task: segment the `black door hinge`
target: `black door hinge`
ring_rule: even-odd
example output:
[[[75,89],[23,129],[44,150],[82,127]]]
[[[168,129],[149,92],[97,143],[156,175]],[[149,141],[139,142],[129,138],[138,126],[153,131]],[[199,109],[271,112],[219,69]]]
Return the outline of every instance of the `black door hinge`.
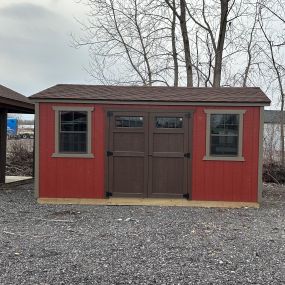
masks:
[[[113,116],[113,112],[111,111],[107,111],[107,116],[109,117]]]
[[[183,198],[188,199],[190,198],[189,193],[185,194],[183,194]]]
[[[107,156],[110,157],[108,156],[113,156],[113,152],[111,151],[107,151]]]
[[[185,152],[184,157],[188,158],[192,158],[191,157],[190,153],[186,153]]]
[[[106,192],[106,197],[108,198],[112,196],[112,192]]]

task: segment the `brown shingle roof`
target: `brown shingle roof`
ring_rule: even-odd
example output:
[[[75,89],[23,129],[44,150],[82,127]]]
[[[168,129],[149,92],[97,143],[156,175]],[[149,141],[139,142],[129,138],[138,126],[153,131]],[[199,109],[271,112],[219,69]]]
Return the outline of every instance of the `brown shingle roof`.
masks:
[[[3,97],[9,99],[14,100],[31,104],[31,103],[27,97],[2,85],[0,85],[0,97]]]
[[[155,86],[151,87],[137,86],[115,86],[93,85],[83,85],[61,84],[49,88],[29,97],[33,99],[75,99],[103,101],[124,101],[128,102],[132,101],[149,102],[178,102],[180,103],[203,102],[236,103],[251,103],[270,104],[270,100],[263,92],[260,88],[240,88],[225,87],[219,88],[209,88],[169,87],[165,87]]]

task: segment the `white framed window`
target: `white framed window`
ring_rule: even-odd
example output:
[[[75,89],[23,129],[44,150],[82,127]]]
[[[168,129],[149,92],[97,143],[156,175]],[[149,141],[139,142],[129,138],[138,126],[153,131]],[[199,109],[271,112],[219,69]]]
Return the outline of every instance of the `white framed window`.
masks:
[[[94,157],[92,153],[91,147],[92,131],[92,111],[95,109],[92,107],[54,106],[52,107],[55,112],[55,151],[51,157],[73,157],[90,158]]]
[[[221,160],[240,161],[244,161],[242,150],[243,146],[243,117],[246,110],[226,110],[206,109],[205,112],[207,117],[206,122],[206,154],[203,160]]]

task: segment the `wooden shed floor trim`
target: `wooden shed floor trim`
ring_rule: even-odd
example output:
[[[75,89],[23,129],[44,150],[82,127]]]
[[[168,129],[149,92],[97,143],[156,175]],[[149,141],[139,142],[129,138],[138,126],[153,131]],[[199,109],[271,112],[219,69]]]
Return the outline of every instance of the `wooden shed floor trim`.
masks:
[[[118,206],[167,206],[189,207],[222,208],[241,208],[245,207],[254,208],[259,208],[259,204],[252,202],[236,202],[214,201],[197,201],[182,199],[172,199],[144,198],[146,199],[138,198],[120,198],[98,199],[91,199],[69,198],[39,198],[37,203],[44,204],[67,204],[90,205],[95,205]]]

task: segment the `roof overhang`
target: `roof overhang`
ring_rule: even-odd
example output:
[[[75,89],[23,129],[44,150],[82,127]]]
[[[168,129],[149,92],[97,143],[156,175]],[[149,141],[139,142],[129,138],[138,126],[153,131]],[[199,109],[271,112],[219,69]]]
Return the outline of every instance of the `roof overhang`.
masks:
[[[0,108],[1,110],[5,110],[8,113],[15,113],[30,114],[34,114],[35,107],[33,102],[25,102],[11,99],[3,97],[2,98],[0,94]]]
[[[31,101],[35,103],[58,103],[62,104],[66,103],[87,104],[93,104],[116,105],[158,105],[181,106],[269,106],[271,103],[263,102],[204,102],[206,101],[200,102],[191,102],[187,101],[183,102],[179,101],[180,102],[166,101],[150,101],[128,100],[124,101],[118,100],[95,100],[73,99],[36,99],[30,98]]]

